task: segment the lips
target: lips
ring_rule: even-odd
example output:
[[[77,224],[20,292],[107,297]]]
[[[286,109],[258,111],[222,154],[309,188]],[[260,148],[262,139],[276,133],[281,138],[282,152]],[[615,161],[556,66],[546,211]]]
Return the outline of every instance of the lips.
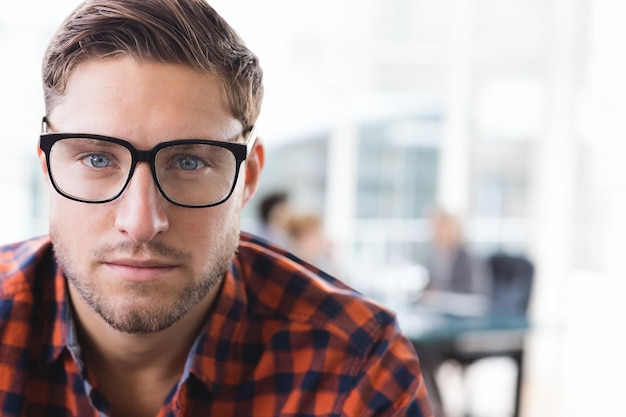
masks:
[[[174,269],[178,268],[178,265],[158,260],[117,259],[113,260],[109,260],[102,263],[113,273],[120,278],[127,281],[153,281],[163,277],[166,274],[171,273]]]

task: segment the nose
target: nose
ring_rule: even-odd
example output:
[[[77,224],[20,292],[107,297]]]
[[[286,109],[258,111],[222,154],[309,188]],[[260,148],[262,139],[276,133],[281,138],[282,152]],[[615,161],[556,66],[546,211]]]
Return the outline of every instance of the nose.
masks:
[[[117,230],[133,241],[139,243],[147,243],[160,233],[166,231],[169,226],[166,210],[169,204],[163,197],[154,182],[149,165],[145,163],[139,163],[136,168],[130,181],[123,193],[118,199],[115,223]]]

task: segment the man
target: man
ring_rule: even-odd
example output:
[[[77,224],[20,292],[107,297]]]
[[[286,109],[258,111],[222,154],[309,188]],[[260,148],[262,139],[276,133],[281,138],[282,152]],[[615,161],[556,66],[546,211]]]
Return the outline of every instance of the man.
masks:
[[[410,343],[398,331],[393,315],[321,272],[301,264],[296,258],[239,231],[239,212],[255,193],[264,161],[264,148],[253,132],[262,97],[261,70],[256,58],[215,11],[201,0],[89,0],[78,7],[61,26],[48,47],[43,64],[46,116],[43,121],[39,158],[51,191],[50,236],[0,248],[0,414],[4,416],[355,416],[431,416],[417,357]]]
[[[488,303],[492,292],[493,279],[484,259],[472,252],[468,247],[464,239],[462,228],[459,219],[451,213],[441,208],[435,208],[431,214],[433,230],[432,248],[429,258],[428,269],[430,280],[427,290],[436,293],[458,294],[472,297],[479,301],[476,306],[486,314],[489,307]]]

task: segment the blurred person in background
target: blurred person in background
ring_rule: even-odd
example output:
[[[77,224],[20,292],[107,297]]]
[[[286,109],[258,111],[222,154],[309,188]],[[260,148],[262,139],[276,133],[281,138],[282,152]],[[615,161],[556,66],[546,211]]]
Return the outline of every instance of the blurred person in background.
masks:
[[[0,247],[0,363],[0,414],[8,416],[277,416],[432,416],[417,356],[409,340],[400,332],[393,313],[352,291],[346,285],[267,242],[240,231],[240,213],[256,192],[265,158],[263,142],[253,133],[263,95],[260,63],[235,32],[204,0],[91,0],[79,5],[63,22],[49,44],[43,63],[45,110],[38,157],[50,191],[50,235]]]
[[[493,288],[493,278],[485,260],[470,249],[465,239],[459,218],[441,207],[435,207],[430,214],[432,237],[428,261],[426,265],[429,277],[429,281],[418,302],[419,306],[449,314],[464,316],[483,316],[488,314],[491,306],[491,295]],[[427,385],[433,387],[439,383],[436,376],[442,365],[451,359],[445,353],[432,350],[422,357],[422,365]],[[438,390],[431,389],[431,404],[437,416],[446,416],[442,400],[438,395],[434,395]]]
[[[287,225],[292,214],[292,210],[289,193],[282,191],[275,191],[268,194],[261,199],[257,206],[259,226],[255,233],[271,242],[284,247],[288,247],[290,238]]]
[[[467,245],[459,219],[451,213],[438,207],[431,212],[432,238],[428,260],[426,265],[429,276],[429,281],[421,301],[423,303],[437,303],[446,298],[446,294],[452,296],[457,301],[461,299],[455,295],[465,296],[468,306],[474,305],[486,314],[489,308],[489,301],[492,291],[493,279],[485,261],[482,257],[474,253]]]
[[[332,243],[326,235],[324,230],[322,218],[316,215],[302,213],[304,214],[295,214],[288,220],[286,228],[289,236],[289,245],[291,251],[300,258],[327,272],[335,274],[336,267],[333,255],[333,250]]]

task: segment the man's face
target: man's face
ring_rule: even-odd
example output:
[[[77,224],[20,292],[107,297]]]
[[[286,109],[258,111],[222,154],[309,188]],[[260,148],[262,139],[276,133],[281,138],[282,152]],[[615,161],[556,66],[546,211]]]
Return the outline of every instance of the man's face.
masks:
[[[167,202],[156,188],[148,163],[139,163],[128,186],[120,197],[110,203],[90,204],[72,201],[59,195],[51,187],[50,233],[57,256],[69,281],[74,304],[87,305],[115,329],[130,333],[151,333],[167,328],[198,306],[205,306],[227,269],[238,244],[240,211],[255,191],[263,161],[262,145],[257,144],[242,168],[236,189],[227,202],[211,208],[182,208]],[[102,134],[127,140],[140,150],[150,149],[160,142],[178,139],[207,139],[230,141],[240,138],[243,127],[231,114],[217,77],[181,66],[118,58],[110,60],[85,62],[75,69],[66,91],[49,114],[51,132]],[[45,156],[39,155],[45,171]]]

